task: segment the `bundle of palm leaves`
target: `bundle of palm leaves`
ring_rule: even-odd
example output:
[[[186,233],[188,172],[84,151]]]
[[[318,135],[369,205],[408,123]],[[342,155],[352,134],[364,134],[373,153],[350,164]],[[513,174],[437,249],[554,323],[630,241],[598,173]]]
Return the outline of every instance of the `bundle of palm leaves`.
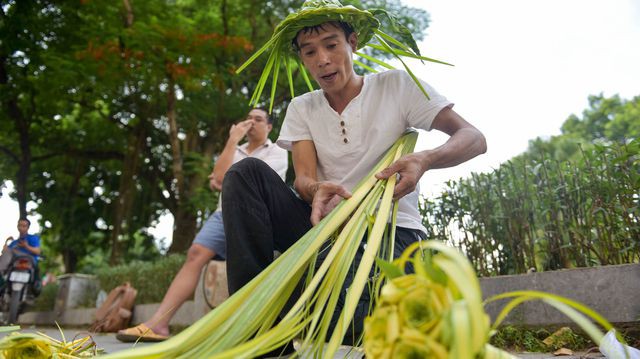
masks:
[[[379,295],[375,309],[365,322],[364,347],[368,358],[454,358],[458,359],[485,358],[512,358],[510,354],[488,344],[489,339],[511,310],[525,301],[539,299],[559,310],[575,322],[599,345],[604,335],[593,321],[608,330],[613,327],[606,319],[580,303],[552,294],[535,291],[519,291],[500,294],[488,299],[487,303],[502,299],[510,299],[491,326],[489,317],[484,310],[479,281],[470,262],[456,249],[438,241],[424,241],[407,248],[403,255],[392,263],[379,261],[384,273],[378,279]],[[415,269],[415,273],[404,273],[408,262]]]

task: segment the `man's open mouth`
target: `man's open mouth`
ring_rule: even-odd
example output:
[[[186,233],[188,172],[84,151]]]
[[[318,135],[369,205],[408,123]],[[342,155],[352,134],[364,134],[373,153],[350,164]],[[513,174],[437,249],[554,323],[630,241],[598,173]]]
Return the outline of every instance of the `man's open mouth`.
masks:
[[[326,80],[330,80],[334,78],[337,74],[337,72],[332,72],[332,73],[325,75],[321,76],[322,79]]]

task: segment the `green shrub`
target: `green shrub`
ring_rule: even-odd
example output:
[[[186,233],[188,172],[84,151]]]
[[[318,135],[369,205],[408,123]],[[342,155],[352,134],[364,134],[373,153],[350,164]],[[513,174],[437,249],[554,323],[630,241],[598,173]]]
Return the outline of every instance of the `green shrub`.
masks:
[[[501,165],[490,173],[473,173],[470,178],[448,182],[439,196],[421,201],[420,208],[428,238],[441,240],[464,251],[472,262],[479,276],[488,276],[524,273],[534,270],[539,272],[564,268],[633,263],[640,261],[640,228],[638,198],[638,185],[640,181],[640,138],[626,144],[611,143],[606,145],[595,144],[584,148],[572,160],[558,161],[543,150],[515,158]]]
[[[135,261],[129,264],[100,269],[96,272],[100,285],[101,289],[107,292],[128,281],[138,292],[136,299],[137,304],[157,303],[161,301],[175,276],[178,271],[184,263],[186,256],[179,254],[173,254],[152,263]]]
[[[42,287],[42,291],[38,297],[35,300],[32,311],[40,312],[53,311],[59,286],[54,282],[46,285]]]
[[[583,335],[571,330],[561,331],[556,332],[548,330],[545,328],[526,328],[508,325],[498,329],[494,336],[491,337],[490,342],[494,346],[507,350],[512,350],[520,352],[547,352],[556,350],[562,347],[574,350],[583,350],[593,345],[593,343]],[[551,345],[546,345],[543,341],[551,336]]]

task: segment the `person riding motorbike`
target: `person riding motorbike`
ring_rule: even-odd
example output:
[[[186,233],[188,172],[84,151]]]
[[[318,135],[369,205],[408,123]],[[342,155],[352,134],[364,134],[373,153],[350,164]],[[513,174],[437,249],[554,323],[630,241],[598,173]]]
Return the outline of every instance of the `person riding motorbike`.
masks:
[[[28,233],[31,222],[26,218],[23,217],[18,220],[17,228],[19,233],[18,239],[15,239],[11,236],[6,239],[0,259],[0,281],[1,279],[0,288],[5,284],[7,270],[14,259],[19,256],[28,256],[32,261],[35,271],[35,278],[33,282],[34,290],[34,294],[38,295],[40,281],[38,273],[38,262],[41,254],[40,239],[38,235]]]

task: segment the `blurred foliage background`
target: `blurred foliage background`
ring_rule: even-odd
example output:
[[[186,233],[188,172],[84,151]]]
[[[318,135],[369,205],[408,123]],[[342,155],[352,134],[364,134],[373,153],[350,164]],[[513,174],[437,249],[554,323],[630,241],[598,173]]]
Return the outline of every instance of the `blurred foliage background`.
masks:
[[[102,268],[135,261],[150,261],[169,253],[185,253],[203,220],[216,208],[218,195],[209,189],[207,176],[226,140],[230,126],[244,117],[248,110],[247,104],[266,59],[262,58],[238,76],[234,70],[270,37],[277,23],[301,4],[301,0],[246,0],[116,1],[9,1],[0,1],[0,185],[11,180],[16,190],[10,194],[18,203],[21,217],[27,214],[27,203],[36,204],[31,212],[40,214],[44,253],[43,272],[95,272]],[[367,3],[367,7],[384,7],[396,11],[418,39],[422,38],[428,25],[428,14],[422,10],[404,6],[397,0],[376,0]],[[167,212],[175,219],[171,245],[156,242],[148,230]],[[282,79],[274,113],[277,120],[288,103],[288,88]],[[296,93],[302,93],[307,87],[298,77]],[[360,7],[360,1],[344,1]],[[271,134],[277,136],[279,125]]]

